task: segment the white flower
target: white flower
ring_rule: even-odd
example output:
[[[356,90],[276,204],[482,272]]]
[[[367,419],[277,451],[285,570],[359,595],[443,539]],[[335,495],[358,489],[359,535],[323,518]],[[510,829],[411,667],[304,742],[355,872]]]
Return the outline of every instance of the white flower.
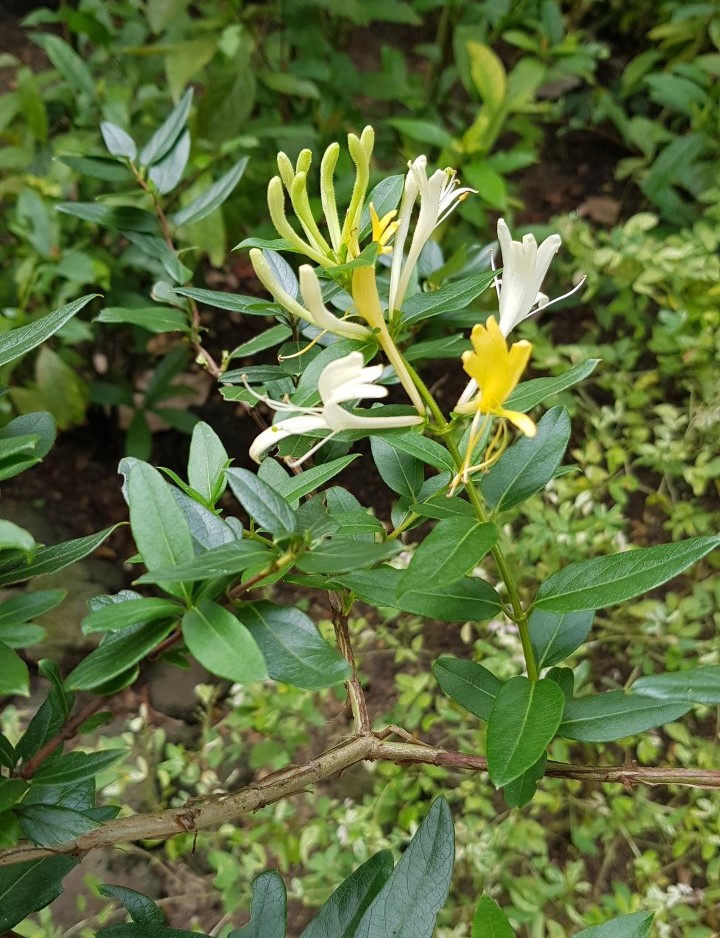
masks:
[[[442,223],[461,201],[476,190],[465,187],[458,188],[455,170],[437,170],[428,180],[427,173],[427,157],[419,156],[409,164],[398,219],[398,225],[394,240],[389,293],[389,311],[399,309],[402,305],[409,282],[422,250],[437,226]],[[413,236],[404,265],[403,254],[415,203],[419,196],[420,206]]]
[[[508,335],[512,329],[535,311],[549,304],[548,297],[540,292],[542,282],[546,275],[552,259],[561,245],[561,237],[556,234],[551,235],[538,247],[535,237],[531,234],[526,234],[521,242],[512,240],[510,232],[503,218],[497,222],[497,232],[502,254],[502,276],[500,280],[499,299],[500,329],[504,336]]]
[[[295,412],[297,416],[287,417],[260,433],[250,448],[250,456],[258,464],[266,451],[287,437],[329,430],[329,435],[293,464],[298,466],[335,435],[345,430],[368,430],[407,427],[423,422],[420,416],[393,416],[389,417],[363,416],[351,413],[342,407],[343,403],[364,398],[383,398],[389,393],[385,387],[374,384],[383,372],[383,365],[365,367],[362,353],[353,352],[330,363],[320,373],[318,384],[322,407],[301,407],[290,403],[261,398],[278,412]]]

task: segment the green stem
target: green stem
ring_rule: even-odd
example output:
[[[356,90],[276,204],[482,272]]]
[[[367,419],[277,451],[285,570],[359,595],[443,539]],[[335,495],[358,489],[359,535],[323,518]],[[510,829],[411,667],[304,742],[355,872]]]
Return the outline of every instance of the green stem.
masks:
[[[492,551],[498,570],[506,586],[513,613],[513,618],[518,627],[529,680],[534,682],[538,680],[539,674],[530,638],[527,612],[524,610],[514,575],[501,547],[497,544]],[[447,421],[429,389],[411,365],[405,362],[406,367],[436,423],[435,427],[428,427],[432,432],[443,438],[445,444],[452,457],[459,472],[462,468],[463,460],[456,442],[449,432],[451,424]],[[482,500],[475,486],[468,482],[465,488],[478,520],[484,523],[489,520]]]

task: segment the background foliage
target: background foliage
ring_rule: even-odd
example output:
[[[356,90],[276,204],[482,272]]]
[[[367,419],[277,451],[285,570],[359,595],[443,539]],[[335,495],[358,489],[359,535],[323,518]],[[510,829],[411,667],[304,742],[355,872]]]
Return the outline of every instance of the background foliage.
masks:
[[[614,551],[631,540],[645,545],[718,531],[720,282],[717,148],[720,21],[715,4],[526,1],[444,2],[272,3],[84,0],[30,13],[2,61],[5,92],[0,96],[1,330],[16,331],[87,292],[102,292],[40,348],[0,365],[3,421],[41,410],[62,430],[90,425],[135,457],[184,450],[167,428],[191,432],[209,386],[194,361],[201,340],[219,364],[274,361],[261,307],[245,316],[259,293],[244,255],[229,249],[248,234],[273,237],[264,198],[276,150],[322,149],[348,131],[375,123],[378,178],[423,151],[439,166],[452,165],[478,193],[427,259],[430,270],[482,262],[497,213],[564,236],[556,291],[582,271],[589,281],[573,305],[526,324],[538,373],[556,374],[590,356],[603,359],[578,396],[558,395],[572,416],[571,457],[579,467],[513,511],[514,548],[532,583],[565,562]],[[413,771],[380,764],[352,777],[352,807],[343,785],[264,809],[246,824],[210,835],[178,837],[150,855],[156,894],[174,925],[210,929],[226,913],[250,908],[250,879],[271,865],[283,873],[298,927],[343,877],[378,850],[405,845],[439,792],[447,791],[456,824],[457,854],[452,899],[440,915],[439,936],[468,936],[472,910],[483,887],[497,897],[521,935],[560,938],[614,915],[653,910],[660,938],[711,938],[720,928],[718,796],[691,790],[621,790],[548,779],[530,806],[512,812],[476,778],[427,767]],[[257,686],[232,689],[204,682],[177,721],[161,719],[152,704],[95,732],[96,749],[127,749],[125,759],[99,777],[103,800],[147,809],[175,805],[249,778],[250,771],[277,767],[322,744],[343,703],[337,693]],[[522,659],[517,639],[498,622],[478,627],[431,626],[388,610],[370,616],[360,629],[360,657],[385,718],[444,745],[477,750],[479,724],[440,693],[426,666],[440,653],[474,654],[502,678]],[[651,595],[601,614],[579,676],[589,684],[613,690],[652,666],[676,671],[688,657],[717,665],[718,581],[689,578],[660,600]],[[643,738],[636,751],[619,743],[601,747],[602,759],[712,768],[717,714],[708,708]],[[116,901],[93,899],[78,884],[64,913],[53,905],[17,927],[26,938],[94,933],[101,924],[118,921]],[[34,707],[20,698],[3,709],[3,731],[15,741]],[[230,311],[171,290],[177,287],[237,293]],[[49,423],[30,447],[27,465],[48,454]],[[74,473],[83,430],[58,449]],[[234,422],[223,438],[235,458],[245,450]],[[139,156],[127,152],[111,124],[133,135]],[[26,689],[28,672],[16,671],[6,694]],[[206,213],[188,214],[222,179]],[[169,119],[164,149],[146,150]],[[567,759],[569,744],[556,739],[550,757]],[[122,519],[106,510],[92,531]],[[190,908],[177,898],[187,891],[198,896]],[[347,186],[349,159],[338,172]]]

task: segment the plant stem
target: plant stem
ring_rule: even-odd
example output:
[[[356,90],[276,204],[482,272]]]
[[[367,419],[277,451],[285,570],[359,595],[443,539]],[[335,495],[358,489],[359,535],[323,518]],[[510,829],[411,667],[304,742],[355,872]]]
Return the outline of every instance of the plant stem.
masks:
[[[517,624],[529,679],[534,682],[538,680],[539,674],[530,638],[527,614],[523,607],[515,578],[502,548],[497,544],[491,549],[499,572],[505,584],[513,612],[513,619]],[[457,444],[449,432],[451,425],[446,419],[431,392],[412,366],[405,362],[406,367],[436,423],[435,427],[429,427],[431,431],[442,438],[455,463],[458,472],[462,468],[463,460]],[[486,523],[489,519],[480,495],[473,483],[469,482],[465,487],[478,521]]]
[[[356,735],[368,735],[370,731],[370,721],[364,694],[358,678],[356,664],[349,631],[348,614],[340,594],[336,592],[328,592],[332,613],[332,620],[339,649],[352,669],[352,676],[345,684],[348,694]]]
[[[484,757],[446,750],[420,743],[385,741],[382,732],[377,735],[370,733],[351,737],[306,763],[290,766],[262,778],[236,792],[220,797],[210,796],[183,807],[113,820],[72,840],[48,847],[25,844],[0,852],[0,868],[49,856],[84,854],[95,848],[141,840],[166,840],[178,834],[217,828],[284,798],[298,793],[363,761],[387,761],[398,765],[429,764],[453,770],[486,771],[487,763]],[[545,772],[550,777],[574,779],[583,782],[613,782],[629,788],[638,785],[678,785],[710,790],[720,790],[720,770],[650,767],[628,763],[618,766],[572,765],[550,761]]]

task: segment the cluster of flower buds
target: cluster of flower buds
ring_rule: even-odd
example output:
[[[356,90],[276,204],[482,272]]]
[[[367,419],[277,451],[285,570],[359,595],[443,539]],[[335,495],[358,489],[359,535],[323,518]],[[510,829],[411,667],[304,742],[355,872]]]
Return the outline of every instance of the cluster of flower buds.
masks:
[[[278,173],[268,185],[268,205],[273,224],[290,249],[306,256],[311,263],[299,266],[300,302],[283,287],[263,251],[254,247],[249,254],[258,278],[280,306],[292,316],[322,332],[365,343],[377,341],[418,414],[406,417],[357,416],[340,405],[368,397],[384,397],[388,391],[376,383],[384,366],[364,367],[363,355],[356,351],[327,365],[318,379],[322,407],[309,408],[263,398],[275,411],[293,413],[260,434],[250,451],[258,462],[269,448],[289,435],[330,431],[302,460],[335,434],[350,429],[372,430],[415,425],[426,420],[426,406],[415,379],[388,328],[389,319],[402,316],[402,307],[423,249],[437,228],[474,189],[459,186],[454,169],[438,169],[428,177],[426,156],[419,156],[408,165],[399,207],[379,217],[373,204],[366,205],[374,138],[373,128],[366,127],[360,136],[348,135],[348,150],[356,171],[352,192],[342,223],[335,195],[334,178],[341,147],[336,143],[327,148],[320,165],[320,195],[324,224],[314,217],[308,193],[308,175],[312,162],[311,150],[302,150],[294,166],[285,153],[278,154]],[[503,407],[519,380],[530,358],[532,345],[524,340],[508,346],[506,339],[514,327],[533,313],[552,304],[539,289],[562,240],[554,233],[539,246],[531,233],[515,242],[503,218],[496,225],[503,266],[495,280],[500,315],[474,327],[471,334],[472,350],[463,354],[463,366],[470,379],[453,412],[473,416],[464,465],[454,484],[465,483],[470,473],[490,466],[506,447],[508,421],[528,437],[535,434],[535,425],[528,416]],[[320,278],[338,277],[352,299],[342,317],[326,307]],[[472,454],[492,417],[499,419],[498,429],[481,463],[471,466]],[[380,254],[391,255],[388,297],[382,302],[376,275],[376,260]],[[362,218],[367,207],[370,220],[367,245],[361,244]],[[293,209],[294,225],[286,212],[287,197]],[[363,250],[374,243],[376,251],[363,254]]]

